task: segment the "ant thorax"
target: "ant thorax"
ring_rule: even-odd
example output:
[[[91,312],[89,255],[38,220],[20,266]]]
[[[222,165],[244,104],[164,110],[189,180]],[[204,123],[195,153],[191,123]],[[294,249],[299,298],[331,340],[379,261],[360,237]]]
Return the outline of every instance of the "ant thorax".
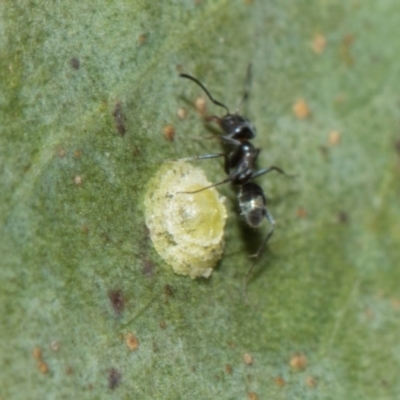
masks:
[[[259,150],[254,147],[250,142],[244,141],[238,146],[233,149],[229,154],[226,160],[225,170],[228,175],[235,176],[232,180],[232,183],[239,184],[247,183],[250,179],[255,167],[255,162],[259,154]]]
[[[235,114],[228,114],[218,120],[219,124],[226,135],[227,136],[233,139],[240,140],[238,141],[253,139],[256,135],[256,130],[249,120],[239,115]]]

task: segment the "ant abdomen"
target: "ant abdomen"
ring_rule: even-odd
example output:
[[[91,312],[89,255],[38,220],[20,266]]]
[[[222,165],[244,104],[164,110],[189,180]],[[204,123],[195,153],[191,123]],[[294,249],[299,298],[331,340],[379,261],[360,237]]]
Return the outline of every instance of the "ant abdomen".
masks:
[[[262,188],[257,184],[253,182],[248,182],[240,187],[239,196],[238,194],[239,206],[242,214],[246,221],[251,227],[256,228],[260,226],[264,219],[266,215],[266,200]]]

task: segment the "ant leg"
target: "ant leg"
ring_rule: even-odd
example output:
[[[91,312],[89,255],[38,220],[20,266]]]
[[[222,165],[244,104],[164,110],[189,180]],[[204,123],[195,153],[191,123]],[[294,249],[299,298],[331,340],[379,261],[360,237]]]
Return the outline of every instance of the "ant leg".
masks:
[[[210,159],[219,157],[223,157],[227,156],[223,153],[218,153],[214,154],[209,154],[200,156],[188,157],[179,159],[179,160],[186,161],[202,160],[206,159]]]
[[[272,216],[265,207],[266,215],[266,217],[269,221],[271,224],[271,229],[255,254],[249,256],[250,258],[254,258],[255,260],[254,261],[249,268],[245,278],[244,287],[244,293],[246,301],[247,301],[247,286],[248,282],[257,260],[266,245],[273,234],[274,233],[275,221]]]
[[[271,225],[271,229],[270,231],[264,240],[255,254],[248,256],[251,258],[258,258],[262,252],[264,248],[273,234],[274,232],[275,225],[275,221],[274,219],[267,209],[265,208],[266,215],[265,213],[265,215]]]
[[[221,135],[220,137],[221,141],[235,146],[240,146],[241,144],[241,142],[237,140],[236,140],[224,135]]]
[[[191,191],[187,192],[187,191],[182,192],[178,192],[176,193],[194,194],[210,188],[215,187],[222,184],[232,181],[237,174],[231,176],[229,176],[225,179],[222,181],[200,189],[195,191]]]
[[[265,174],[266,174],[272,171],[276,171],[290,178],[293,178],[297,175],[290,175],[286,173],[280,168],[275,166],[271,166],[271,167],[263,169],[260,170],[255,172],[251,175],[251,179],[253,179]]]

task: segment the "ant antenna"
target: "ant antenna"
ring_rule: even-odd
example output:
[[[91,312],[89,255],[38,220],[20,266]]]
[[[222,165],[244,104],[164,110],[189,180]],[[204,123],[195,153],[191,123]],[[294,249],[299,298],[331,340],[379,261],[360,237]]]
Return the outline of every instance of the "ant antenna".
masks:
[[[240,110],[243,105],[247,100],[249,96],[251,83],[252,74],[251,73],[252,69],[252,65],[253,64],[249,63],[247,68],[245,84],[245,88],[242,99],[241,99],[235,112],[235,114],[238,114]]]
[[[189,79],[193,81],[199,85],[204,91],[212,102],[217,105],[222,107],[226,110],[228,115],[230,114],[229,109],[222,103],[214,99],[210,93],[202,83],[195,78],[187,74],[180,74],[180,77]]]

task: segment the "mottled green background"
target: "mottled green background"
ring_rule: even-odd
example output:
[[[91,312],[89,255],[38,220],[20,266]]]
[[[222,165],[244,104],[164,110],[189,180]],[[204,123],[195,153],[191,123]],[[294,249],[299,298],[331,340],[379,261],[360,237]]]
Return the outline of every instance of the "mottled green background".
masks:
[[[376,0],[163,1],[0,1],[0,399],[245,399],[255,393],[259,399],[400,399],[400,23],[400,2],[393,0]],[[165,159],[210,153],[219,147],[216,141],[198,139],[210,135],[192,103],[202,92],[192,83],[178,78],[178,69],[195,75],[205,82],[216,97],[234,108],[242,93],[246,65],[251,61],[254,65],[251,98],[244,111],[255,123],[259,133],[254,143],[262,148],[258,166],[278,165],[299,177],[293,180],[272,174],[259,179],[269,199],[269,207],[277,222],[276,232],[248,286],[249,305],[244,300],[241,287],[249,265],[248,255],[255,249],[268,228],[256,235],[244,228],[237,217],[235,194],[230,186],[221,187],[229,208],[225,255],[209,282],[175,276],[153,249],[144,224],[142,204],[146,183]],[[212,181],[225,177],[219,160],[201,163]],[[292,105],[302,97],[312,112],[308,118],[298,119]],[[307,360],[306,368],[298,372],[289,366],[292,355],[301,352]],[[41,373],[31,351],[38,346],[49,372]],[[317,34],[326,39],[326,49],[319,55],[311,46]],[[177,136],[172,144],[163,137],[163,126],[174,124]],[[138,351],[130,351],[124,341],[129,331],[139,339]],[[340,131],[340,142],[333,146],[328,141],[331,130]],[[178,107],[185,107],[189,115],[183,121],[177,117]],[[251,367],[242,360],[246,352],[254,358]],[[278,386],[276,377],[284,378],[285,386]],[[210,114],[222,111],[209,105]]]

